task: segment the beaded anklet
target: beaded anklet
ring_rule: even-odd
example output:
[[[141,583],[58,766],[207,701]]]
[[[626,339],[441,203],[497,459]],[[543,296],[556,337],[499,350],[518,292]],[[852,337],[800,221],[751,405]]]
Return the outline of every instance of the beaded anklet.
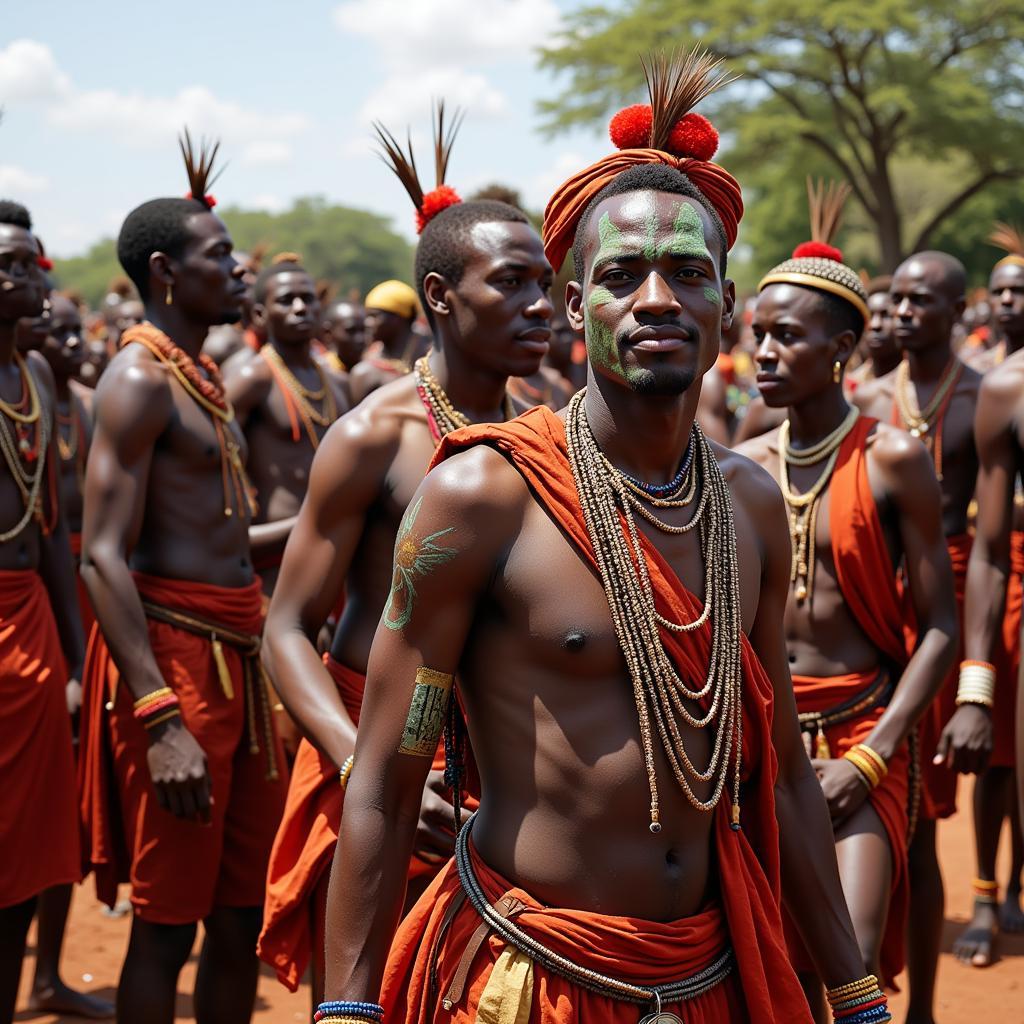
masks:
[[[979,903],[993,905],[998,902],[998,882],[975,878],[972,882],[972,889],[975,901]]]

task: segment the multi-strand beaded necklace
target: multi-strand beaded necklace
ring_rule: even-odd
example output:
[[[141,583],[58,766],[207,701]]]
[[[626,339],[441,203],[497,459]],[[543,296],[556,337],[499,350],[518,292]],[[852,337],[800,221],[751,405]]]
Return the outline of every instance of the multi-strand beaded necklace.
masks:
[[[424,355],[414,365],[414,376],[417,392],[427,412],[428,425],[433,439],[437,443],[449,433],[457,429],[471,425],[471,421],[454,406],[430,368],[428,357]],[[515,419],[516,413],[509,396],[506,391],[503,407],[505,421]]]
[[[658,498],[614,467],[599,448],[586,417],[583,388],[571,401],[565,423],[569,461],[616,633],[632,681],[651,800],[649,829],[656,834],[661,828],[653,739],[655,729],[679,786],[694,809],[709,812],[716,807],[732,771],[732,827],[738,830],[742,719],[741,614],[735,527],[730,493],[715,456],[696,423],[690,441],[689,469],[684,472],[674,493]],[[705,594],[703,612],[691,622],[672,622],[657,611],[655,597],[634,513],[665,533],[682,534],[697,528],[705,570]],[[694,690],[680,677],[662,641],[660,629],[682,634],[703,629],[710,620],[711,638],[707,676],[702,685]],[[687,753],[678,720],[697,730],[714,728],[716,733],[707,768],[696,768]],[[696,500],[697,505],[688,523],[679,527],[664,522],[645,506],[681,508]],[[702,800],[694,790],[695,782],[710,783],[711,794]],[[707,708],[694,714],[690,704]]]
[[[792,547],[791,575],[790,580],[797,604],[811,600],[814,579],[815,537],[818,510],[821,497],[831,478],[836,465],[841,444],[857,422],[859,415],[857,409],[851,408],[839,426],[823,439],[808,448],[792,449],[789,440],[790,424],[788,418],[780,427],[778,436],[779,458],[779,482],[787,506]],[[824,470],[815,482],[806,491],[798,493],[792,490],[789,479],[789,466],[804,467],[817,464],[827,459]]]
[[[964,365],[954,354],[945,368],[932,398],[922,411],[919,406],[914,385],[911,379],[909,362],[905,360],[897,366],[895,385],[894,423],[908,430],[912,436],[922,439],[932,454],[937,478],[942,481],[942,436],[944,419],[963,369]]]
[[[20,373],[23,392],[15,405],[0,399],[0,448],[7,467],[20,493],[23,505],[23,514],[11,529],[0,532],[0,543],[5,543],[19,536],[34,517],[41,525],[45,535],[56,525],[57,503],[55,491],[55,479],[51,481],[50,496],[52,523],[44,522],[43,483],[47,476],[48,463],[46,458],[50,439],[50,423],[35,381],[23,357],[15,351],[14,361]]]
[[[200,373],[195,361],[166,335],[149,322],[130,327],[121,338],[120,347],[137,342],[147,348],[161,364],[169,368],[188,395],[211,416],[221,455],[221,469],[225,516],[230,517],[237,513],[255,515],[256,509],[252,486],[247,475],[239,446],[230,428],[234,418],[233,408],[226,398],[218,367],[208,356],[200,353],[198,361],[207,375],[206,379]]]
[[[298,442],[300,438],[299,424],[301,423],[314,451],[318,448],[320,440],[315,426],[328,427],[338,418],[337,405],[325,372],[314,359],[313,364],[321,383],[320,390],[308,390],[298,379],[271,344],[265,344],[259,353],[268,365],[283,395],[292,431],[293,441]],[[314,403],[320,403],[320,409],[315,408]]]
[[[85,447],[82,442],[84,431],[77,402],[73,394],[68,398],[68,415],[64,416],[57,410],[56,415],[58,452],[62,464],[73,464],[80,491],[84,483],[85,461]]]

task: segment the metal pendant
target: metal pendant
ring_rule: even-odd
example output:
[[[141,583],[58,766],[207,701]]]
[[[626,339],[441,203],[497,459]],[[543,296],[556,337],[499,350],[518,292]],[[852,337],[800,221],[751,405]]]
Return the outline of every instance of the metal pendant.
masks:
[[[664,1011],[660,1011],[646,1015],[640,1020],[639,1024],[684,1024],[681,1018],[672,1013]]]

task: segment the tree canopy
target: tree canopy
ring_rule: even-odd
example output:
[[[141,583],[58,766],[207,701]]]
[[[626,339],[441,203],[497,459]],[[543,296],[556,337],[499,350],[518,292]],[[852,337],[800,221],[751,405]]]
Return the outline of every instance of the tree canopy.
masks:
[[[389,219],[369,212],[331,204],[320,197],[298,199],[290,210],[278,214],[232,208],[217,211],[229,228],[237,249],[247,251],[258,245],[266,245],[271,254],[284,250],[299,252],[312,275],[337,283],[346,294],[353,289],[363,295],[378,282],[390,278],[412,281],[412,246],[394,231]],[[114,240],[106,239],[96,244],[82,257],[56,261],[55,277],[59,287],[76,289],[94,307],[100,302],[111,279],[124,275],[117,261]]]
[[[937,244],[963,212],[981,195],[1024,176],[1024,6],[1017,0],[935,0],[923,3],[882,0],[719,0],[715,5],[682,0],[635,0],[628,4],[593,4],[566,14],[566,33],[541,53],[540,65],[560,75],[561,93],[540,105],[548,134],[572,125],[600,124],[615,108],[643,97],[639,52],[700,43],[726,59],[729,70],[743,78],[706,103],[726,141],[721,160],[742,182],[752,212],[742,239],[758,246],[758,263],[773,258],[759,249],[767,234],[790,247],[806,234],[805,175],[813,172],[849,182],[863,223],[873,237],[872,270],[891,271],[906,253]],[[963,241],[972,248],[991,228],[990,220]],[[929,179],[925,196],[919,186],[921,172]]]

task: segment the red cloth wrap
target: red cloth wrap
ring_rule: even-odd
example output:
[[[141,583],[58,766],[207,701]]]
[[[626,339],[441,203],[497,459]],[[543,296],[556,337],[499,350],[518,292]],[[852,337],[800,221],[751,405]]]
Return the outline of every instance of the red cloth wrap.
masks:
[[[95,616],[88,593],[79,571],[82,548],[82,533],[74,532],[69,534],[71,552],[76,564],[76,576],[77,596],[84,637],[88,640],[95,620]]]
[[[721,907],[715,904],[688,918],[663,923],[545,906],[485,865],[469,845],[479,883],[492,904],[509,892],[529,907],[515,918],[516,924],[548,948],[582,966],[641,985],[651,985],[695,974],[710,964],[730,942],[729,928]],[[451,1012],[441,1010],[440,999],[451,984],[465,948],[481,920],[466,900],[456,912],[447,930],[442,932],[443,917],[461,888],[454,863],[450,862],[401,924],[393,944],[383,984],[382,1000],[386,1020],[425,1024],[436,1019],[453,1024],[475,1024],[481,994],[505,943],[491,935],[475,956],[461,999]],[[644,1011],[637,1005],[596,995],[534,963],[532,1020],[541,1024],[634,1024]],[[690,1024],[739,1024],[751,1021],[810,1020],[806,1012],[761,1018],[747,1010],[740,981],[741,970],[736,971],[704,995],[682,1003],[665,1003],[662,1008]],[[431,952],[437,943],[436,985],[431,986]]]
[[[937,766],[932,763],[943,730],[955,711],[960,662],[964,658],[963,619],[967,569],[972,542],[971,535],[963,534],[946,538],[953,569],[960,635],[955,662],[939,693],[923,717],[919,726],[921,771],[922,781],[921,817],[930,820],[945,819],[956,813],[957,774],[943,764]]]
[[[892,852],[893,870],[890,903],[880,955],[882,976],[886,985],[895,988],[895,980],[904,967],[905,930],[909,905],[908,847],[909,757],[907,746],[903,744],[888,764],[888,773],[880,785],[870,793],[868,799],[884,826]],[[821,678],[792,675],[798,712],[824,712],[848,700],[868,688],[877,677],[877,670],[835,677]],[[856,744],[865,742],[886,710],[880,706],[852,720],[825,728],[824,733],[833,758],[840,758]],[[794,929],[786,928],[798,969],[813,970],[812,966]]]
[[[208,639],[162,622],[147,620],[150,645],[165,682],[178,695],[183,723],[205,752],[214,800],[210,825],[179,819],[159,806],[147,765],[148,740],[143,726],[132,714],[134,698],[126,685],[118,685],[119,674],[97,623],[90,636],[83,682],[80,766],[81,807],[86,862],[95,871],[97,896],[110,907],[116,900],[118,882],[131,881],[133,909],[142,919],[165,924],[188,924],[206,917],[215,906],[259,906],[263,903],[267,861],[285,798],[287,781],[283,749],[274,736],[278,781],[267,780],[267,751],[258,708],[256,716],[261,752],[250,753],[244,668],[241,655],[225,642],[222,646],[235,693],[230,701],[222,690]],[[142,599],[217,623],[236,632],[258,635],[262,628],[262,598],[259,577],[246,587],[232,588],[134,573],[135,583]],[[112,712],[104,708],[114,686],[117,692]]]
[[[726,234],[727,248],[731,248],[736,239],[738,227],[744,211],[739,183],[723,168],[714,163],[686,157],[677,157],[661,150],[641,148],[621,150],[606,156],[565,181],[552,196],[545,209],[542,232],[546,256],[556,272],[560,269],[566,255],[572,247],[577,225],[591,200],[619,175],[635,166],[660,163],[682,172],[698,187],[719,215]]]
[[[0,804],[0,908],[19,904],[49,887],[81,879],[72,737],[65,693],[67,675],[56,624],[45,587],[35,570],[0,570]]]
[[[1024,603],[1024,587],[1021,580],[1024,575],[1024,532],[1014,531],[1011,537],[1011,558],[1002,631],[993,654],[993,661],[996,667],[996,686],[993,713],[994,745],[990,761],[991,767],[1012,767],[1016,764],[1015,741],[1016,700],[1020,661],[1022,614]]]
[[[737,958],[742,999],[750,1019],[762,1024],[810,1023],[808,1006],[788,958],[780,912],[779,839],[773,798],[777,764],[771,740],[772,685],[745,635],[741,654],[743,681],[742,831],[729,828],[732,802],[727,788],[715,810],[712,833],[726,924]],[[507,423],[472,426],[447,434],[434,458],[434,465],[459,451],[484,442],[503,454],[526,481],[537,501],[564,533],[586,565],[596,573],[594,555],[568,461],[564,425],[548,408],[538,407]],[[426,910],[445,888],[447,876],[418,903],[392,952],[385,1000],[393,1005],[400,999],[406,1006],[398,1011],[410,1022],[424,1020],[432,1011],[423,1008],[424,959],[408,951],[415,944],[422,953],[425,930],[438,919]],[[641,539],[659,612],[674,621],[693,621],[701,606],[642,532]],[[692,686],[703,683],[710,653],[711,627],[706,623],[703,629],[682,635],[663,631],[662,641],[678,672]],[[630,1004],[610,1003],[580,992],[572,1006],[563,1000],[547,1019],[587,1016],[581,1005],[634,1022],[638,1010]],[[610,955],[616,959],[622,945],[629,961],[632,936],[613,930],[608,937]],[[666,926],[643,922],[637,925],[648,934]],[[572,947],[576,957],[589,955],[574,939]],[[743,1020],[743,1014],[724,1015],[710,1020]],[[535,991],[544,1006],[546,980]],[[462,954],[448,939],[443,943],[456,957]],[[597,915],[584,915],[585,920],[598,921]]]

